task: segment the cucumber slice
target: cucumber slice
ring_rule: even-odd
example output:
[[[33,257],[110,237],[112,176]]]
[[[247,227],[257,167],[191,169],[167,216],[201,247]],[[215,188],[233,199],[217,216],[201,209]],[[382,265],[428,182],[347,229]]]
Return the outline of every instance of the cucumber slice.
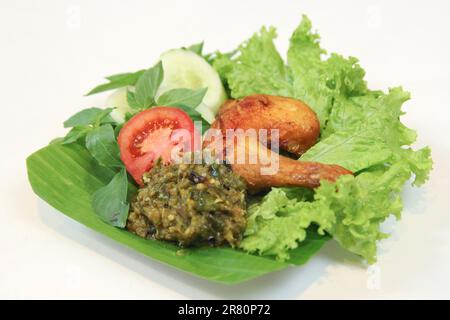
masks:
[[[160,58],[163,64],[164,74],[164,79],[156,94],[157,97],[169,90],[177,88],[199,89],[204,88],[208,88],[207,92],[202,102],[196,109],[207,122],[212,123],[219,108],[227,98],[225,90],[218,74],[202,57],[190,51],[182,49],[175,49],[163,53]],[[119,123],[124,123],[126,113],[133,112],[127,101],[127,93],[128,87],[116,89],[106,100],[105,107],[112,107],[117,108],[111,112],[112,118]]]
[[[116,108],[110,114],[113,119],[114,120],[119,123],[123,123],[125,121],[125,117],[126,113],[133,111],[129,105],[127,101],[127,93],[128,87],[123,87],[125,88],[120,88],[116,90],[111,94],[107,97],[105,104],[105,108]]]
[[[163,64],[164,74],[164,79],[157,93],[157,97],[166,91],[177,88],[185,88],[192,89],[209,88],[201,104],[196,109],[207,122],[212,123],[219,108],[227,98],[225,90],[218,74],[206,60],[200,56],[188,50],[182,49],[173,49],[162,54],[160,58]]]

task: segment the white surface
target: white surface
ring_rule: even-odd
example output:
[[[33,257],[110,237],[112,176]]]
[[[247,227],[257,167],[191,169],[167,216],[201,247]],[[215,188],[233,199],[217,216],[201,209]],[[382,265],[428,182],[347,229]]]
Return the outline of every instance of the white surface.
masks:
[[[450,298],[450,168],[450,88],[449,1],[170,1],[54,1],[2,1],[0,5],[1,135],[0,220],[2,224],[0,235],[0,298],[315,298]],[[264,24],[278,26],[280,50],[285,51],[289,34],[299,22],[301,13],[308,13],[328,50],[359,57],[372,87],[384,88],[401,84],[413,93],[413,98],[406,106],[405,122],[419,132],[418,146],[429,144],[432,148],[435,167],[429,182],[421,189],[406,188],[403,220],[394,226],[392,237],[382,243],[377,266],[367,269],[333,243],[329,243],[306,267],[293,268],[236,286],[225,286],[208,283],[149,260],[104,238],[57,213],[33,194],[26,177],[25,157],[63,132],[62,121],[81,108],[101,103],[105,97],[100,95],[88,99],[82,96],[88,89],[102,81],[102,76],[149,66],[167,49],[206,40],[206,51],[232,49]]]

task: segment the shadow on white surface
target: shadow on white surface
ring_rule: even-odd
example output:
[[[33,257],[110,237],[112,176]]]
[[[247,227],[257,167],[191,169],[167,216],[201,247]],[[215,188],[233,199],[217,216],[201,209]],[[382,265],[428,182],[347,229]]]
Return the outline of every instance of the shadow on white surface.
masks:
[[[197,299],[289,299],[297,297],[322,277],[326,275],[326,268],[336,264],[350,264],[363,268],[361,261],[355,256],[345,251],[334,241],[329,241],[322,249],[307,265],[300,267],[291,267],[281,271],[263,276],[237,285],[227,285],[215,283],[201,279],[146,257],[68,218],[41,200],[38,200],[38,212],[41,219],[47,226],[68,238],[129,269],[160,285],[168,288],[188,298]]]

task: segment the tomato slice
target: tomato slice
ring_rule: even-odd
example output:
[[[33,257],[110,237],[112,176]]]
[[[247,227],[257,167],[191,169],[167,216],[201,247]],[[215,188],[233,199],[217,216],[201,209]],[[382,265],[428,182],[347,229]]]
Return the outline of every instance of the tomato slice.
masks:
[[[139,185],[143,186],[142,176],[152,168],[155,161],[161,158],[164,164],[169,164],[174,161],[174,156],[179,156],[185,152],[194,150],[194,143],[195,127],[193,122],[187,113],[177,108],[171,107],[154,107],[137,114],[126,123],[121,130],[118,137],[121,159],[125,165],[127,170]]]

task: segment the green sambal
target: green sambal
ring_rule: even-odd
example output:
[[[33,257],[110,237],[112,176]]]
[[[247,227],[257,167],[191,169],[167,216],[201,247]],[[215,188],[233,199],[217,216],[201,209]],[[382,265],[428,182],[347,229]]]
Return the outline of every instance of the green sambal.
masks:
[[[143,178],[145,186],[139,190],[132,204],[127,224],[127,229],[142,237],[176,242],[183,247],[193,245],[219,245],[228,244],[234,247],[241,241],[246,225],[246,194],[245,183],[240,177],[233,173],[229,167],[223,164],[174,164],[166,166],[158,163]]]

